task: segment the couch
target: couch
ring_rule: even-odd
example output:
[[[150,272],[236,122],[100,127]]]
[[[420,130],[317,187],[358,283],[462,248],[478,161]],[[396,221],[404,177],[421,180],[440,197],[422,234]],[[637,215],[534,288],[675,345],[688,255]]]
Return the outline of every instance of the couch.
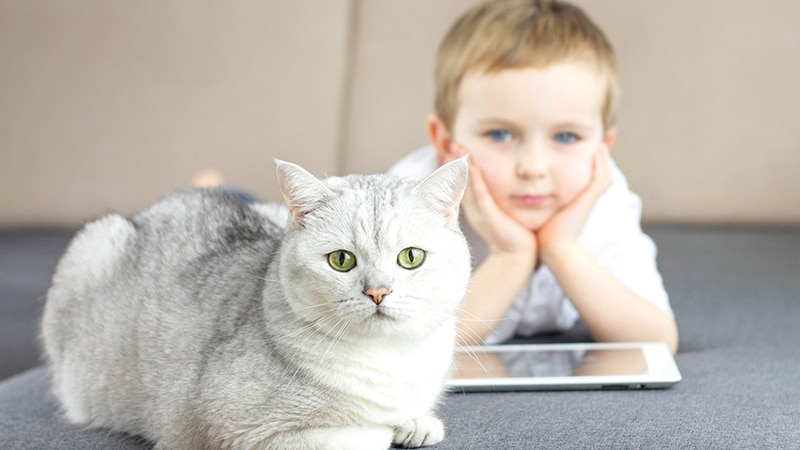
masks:
[[[445,440],[433,448],[446,449],[610,448],[800,448],[800,360],[798,356],[800,313],[800,228],[729,227],[650,225],[645,228],[659,246],[658,260],[680,328],[680,348],[676,358],[684,380],[667,390],[448,394],[438,410],[447,430]],[[149,444],[132,437],[101,430],[92,430],[65,423],[48,388],[48,367],[36,364],[35,328],[47,283],[57,257],[66,244],[71,232],[44,230],[37,231],[0,232],[0,289],[3,323],[0,342],[26,335],[29,342],[18,342],[14,348],[2,347],[0,367],[18,370],[35,365],[0,382],[0,449],[80,448],[85,449],[148,449]],[[585,330],[579,327],[564,335],[538,337],[535,341],[587,341]],[[8,328],[8,319],[21,325],[25,330]]]

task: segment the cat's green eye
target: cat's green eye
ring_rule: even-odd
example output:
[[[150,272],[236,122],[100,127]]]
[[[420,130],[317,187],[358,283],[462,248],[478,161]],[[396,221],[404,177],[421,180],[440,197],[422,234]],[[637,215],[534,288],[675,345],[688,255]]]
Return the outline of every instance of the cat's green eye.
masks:
[[[414,269],[420,266],[424,262],[425,258],[425,251],[421,249],[413,247],[409,247],[401,251],[398,255],[397,261],[400,266],[406,269]]]
[[[346,272],[352,269],[356,264],[356,260],[355,255],[348,251],[344,250],[337,250],[327,254],[328,263],[332,269],[342,272]]]

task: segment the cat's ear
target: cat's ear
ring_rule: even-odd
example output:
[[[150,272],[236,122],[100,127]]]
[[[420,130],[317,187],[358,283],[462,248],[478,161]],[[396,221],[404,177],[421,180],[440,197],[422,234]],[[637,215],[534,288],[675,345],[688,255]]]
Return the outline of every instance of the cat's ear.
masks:
[[[279,186],[289,210],[293,223],[297,226],[303,226],[304,217],[312,212],[329,198],[332,193],[320,180],[303,168],[295,164],[276,159],[276,169]]]
[[[431,202],[431,205],[449,221],[458,217],[459,206],[467,186],[469,167],[466,159],[468,155],[445,163],[414,188],[414,192]]]

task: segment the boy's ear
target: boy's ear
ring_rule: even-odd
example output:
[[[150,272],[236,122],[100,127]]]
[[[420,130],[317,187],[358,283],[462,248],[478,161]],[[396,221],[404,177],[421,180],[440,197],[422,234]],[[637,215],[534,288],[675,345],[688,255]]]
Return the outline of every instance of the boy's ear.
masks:
[[[606,132],[603,141],[607,148],[611,150],[615,142],[617,135],[617,130],[616,126],[611,126]]]
[[[427,128],[429,138],[435,149],[438,162],[440,166],[461,156],[452,149],[453,142],[451,134],[444,122],[438,115],[433,114],[428,117]]]

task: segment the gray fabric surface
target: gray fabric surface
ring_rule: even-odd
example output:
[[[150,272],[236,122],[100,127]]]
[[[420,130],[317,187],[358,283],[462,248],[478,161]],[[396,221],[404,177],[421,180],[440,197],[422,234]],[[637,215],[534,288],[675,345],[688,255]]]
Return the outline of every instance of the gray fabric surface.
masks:
[[[659,245],[659,264],[671,297],[681,333],[679,353],[676,358],[684,380],[671,389],[647,391],[558,392],[449,394],[439,410],[447,428],[446,438],[436,449],[626,448],[800,448],[800,331],[800,229],[775,230],[751,229],[651,227],[647,230]],[[47,369],[41,366],[0,383],[0,448],[147,448],[146,444],[129,437],[100,430],[88,430],[62,422],[47,387]],[[578,329],[569,339],[580,339],[583,335]]]
[[[68,424],[62,419],[57,402],[48,389],[49,373],[46,367],[38,367],[0,383],[0,449],[9,450],[24,449],[28,450],[61,448],[66,449],[95,449],[99,450],[116,449],[135,449],[152,448],[149,444],[133,437],[100,429],[89,429]]]
[[[39,349],[37,345],[38,324],[43,306],[44,295],[50,283],[50,278],[59,257],[64,251],[73,232],[69,230],[0,230],[0,380],[39,364]]]

